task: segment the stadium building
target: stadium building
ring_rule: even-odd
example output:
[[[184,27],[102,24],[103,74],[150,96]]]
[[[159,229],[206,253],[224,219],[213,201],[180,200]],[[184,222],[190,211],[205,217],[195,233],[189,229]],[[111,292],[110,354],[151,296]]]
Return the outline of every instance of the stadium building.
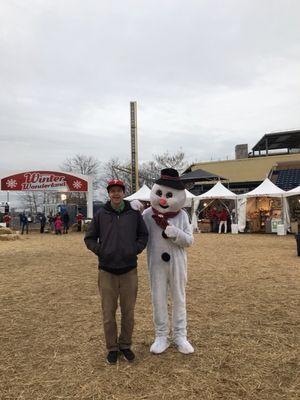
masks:
[[[245,193],[255,188],[267,177],[276,185],[285,190],[290,190],[300,185],[300,130],[288,131],[265,134],[248,153],[248,144],[240,144],[235,147],[235,159],[231,160],[204,162],[193,164],[183,172],[182,178],[186,183],[188,189],[197,195],[204,193],[212,187],[216,182],[219,179],[232,191],[238,194]]]

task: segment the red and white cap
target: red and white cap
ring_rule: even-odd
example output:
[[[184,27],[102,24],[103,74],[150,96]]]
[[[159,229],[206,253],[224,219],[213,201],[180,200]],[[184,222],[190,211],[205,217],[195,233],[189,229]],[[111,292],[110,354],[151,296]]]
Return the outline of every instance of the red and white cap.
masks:
[[[111,179],[113,180],[109,180],[107,184],[107,188],[108,192],[109,190],[112,186],[117,186],[122,187],[122,188],[125,192],[125,185],[123,181],[121,180],[115,179]]]

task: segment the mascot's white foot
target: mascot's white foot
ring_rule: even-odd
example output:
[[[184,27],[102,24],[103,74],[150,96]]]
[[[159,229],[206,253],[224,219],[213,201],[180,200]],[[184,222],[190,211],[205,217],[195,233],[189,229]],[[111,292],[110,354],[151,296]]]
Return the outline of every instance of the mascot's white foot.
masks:
[[[179,337],[175,339],[174,338],[174,343],[176,346],[179,352],[183,353],[184,354],[189,354],[194,353],[194,349],[193,347],[188,341],[185,337]]]
[[[156,338],[153,344],[151,345],[150,350],[151,353],[158,354],[162,353],[168,348],[170,344],[167,338],[165,337],[156,337]]]

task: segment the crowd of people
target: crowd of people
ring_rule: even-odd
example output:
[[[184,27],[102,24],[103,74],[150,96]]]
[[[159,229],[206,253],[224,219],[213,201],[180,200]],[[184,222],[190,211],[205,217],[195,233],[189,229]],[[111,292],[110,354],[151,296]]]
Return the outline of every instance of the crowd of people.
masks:
[[[48,231],[52,232],[58,235],[64,234],[68,234],[70,226],[70,216],[67,210],[61,213],[59,212],[54,215],[50,212],[47,216],[43,213],[38,214],[34,222],[38,222],[40,225],[40,233],[42,234],[46,232],[47,223],[49,227]],[[24,233],[28,234],[30,224],[33,220],[32,216],[25,213],[25,211],[19,214],[19,224],[22,236]],[[83,214],[79,211],[76,216],[77,231],[81,233],[84,218]],[[8,229],[11,227],[12,218],[10,214],[6,213],[3,217],[3,221]]]

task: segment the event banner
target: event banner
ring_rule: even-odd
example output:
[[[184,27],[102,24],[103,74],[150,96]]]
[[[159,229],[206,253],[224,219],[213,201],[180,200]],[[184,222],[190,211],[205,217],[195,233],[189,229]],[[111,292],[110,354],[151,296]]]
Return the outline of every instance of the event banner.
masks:
[[[1,179],[1,185],[0,187],[2,191],[20,191],[37,190],[42,191],[46,190],[51,191],[82,192],[88,192],[88,182],[85,180],[73,175],[61,172],[45,171],[33,171],[31,172],[24,172],[9,176]]]

